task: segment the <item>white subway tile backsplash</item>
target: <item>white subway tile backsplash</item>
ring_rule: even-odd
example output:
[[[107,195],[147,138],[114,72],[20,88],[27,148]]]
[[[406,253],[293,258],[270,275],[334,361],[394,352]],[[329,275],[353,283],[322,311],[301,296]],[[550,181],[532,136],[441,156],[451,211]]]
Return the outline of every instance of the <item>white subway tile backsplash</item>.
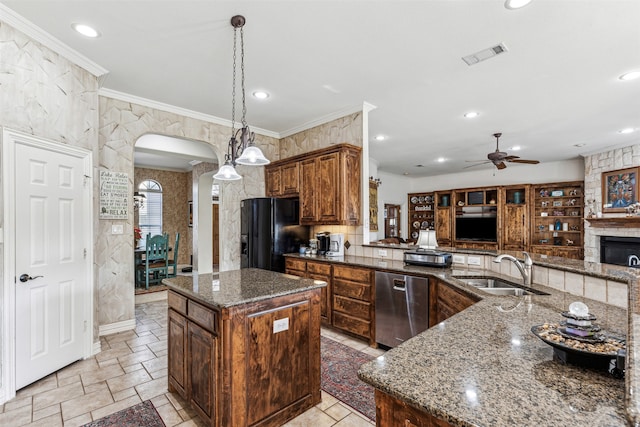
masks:
[[[564,272],[564,285],[565,291],[574,295],[583,296],[584,294],[584,279],[583,275],[568,272]]]
[[[564,271],[557,270],[553,269],[549,269],[549,281],[548,286],[552,287],[552,288],[564,291],[565,279],[565,275]]]
[[[584,276],[584,296],[588,298],[603,302],[607,302],[607,284],[606,280],[601,279],[588,276]]]
[[[607,303],[626,309],[628,306],[628,288],[627,284],[617,282],[613,281],[607,281]]]
[[[532,279],[533,283],[548,286],[549,282],[549,269],[545,267],[533,266],[532,269],[533,278]]]

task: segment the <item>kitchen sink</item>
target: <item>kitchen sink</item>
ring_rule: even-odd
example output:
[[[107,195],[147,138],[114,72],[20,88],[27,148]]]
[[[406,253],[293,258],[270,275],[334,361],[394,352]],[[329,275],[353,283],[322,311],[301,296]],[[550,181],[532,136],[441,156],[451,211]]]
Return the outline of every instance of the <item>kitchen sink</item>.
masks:
[[[493,277],[485,277],[453,276],[455,278],[468,285],[474,286],[481,291],[496,295],[510,295],[514,296],[533,295],[549,295],[549,294],[541,291],[501,279]]]

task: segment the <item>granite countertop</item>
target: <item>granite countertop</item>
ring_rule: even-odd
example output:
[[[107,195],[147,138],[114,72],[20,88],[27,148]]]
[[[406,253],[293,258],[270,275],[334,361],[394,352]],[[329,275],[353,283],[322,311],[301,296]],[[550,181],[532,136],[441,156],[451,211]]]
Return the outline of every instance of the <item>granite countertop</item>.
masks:
[[[535,264],[629,283],[629,311],[533,283],[533,287],[551,294],[544,296],[533,295],[521,297],[489,295],[459,281],[453,275],[502,276],[492,271],[408,266],[399,261],[347,256],[336,260],[318,257],[314,259],[402,273],[435,276],[462,291],[476,297],[479,302],[361,367],[359,374],[361,379],[386,393],[458,426],[540,426],[555,425],[610,426],[640,425],[640,402],[636,395],[640,368],[635,363],[635,337],[640,338],[640,323],[638,297],[640,271],[555,258],[543,259],[533,256]],[[553,349],[531,332],[531,326],[564,320],[560,314],[574,301],[583,301],[597,318],[596,323],[612,334],[627,337],[627,368],[624,379],[615,379],[609,373],[562,364],[554,359]],[[288,254],[293,257],[308,259],[312,257]]]
[[[307,279],[266,270],[252,268],[209,274],[199,274],[195,273],[191,276],[178,276],[174,278],[165,279],[161,282],[170,289],[186,295],[213,307],[220,309],[301,292],[326,286],[326,282],[318,280]]]

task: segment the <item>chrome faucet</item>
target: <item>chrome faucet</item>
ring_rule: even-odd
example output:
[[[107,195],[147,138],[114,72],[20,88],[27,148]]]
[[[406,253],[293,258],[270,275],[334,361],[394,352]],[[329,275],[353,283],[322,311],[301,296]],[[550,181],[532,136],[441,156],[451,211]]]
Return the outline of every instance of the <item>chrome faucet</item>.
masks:
[[[514,257],[507,254],[503,254],[498,256],[492,261],[499,264],[503,259],[507,259],[513,262],[516,266],[520,272],[523,278],[524,285],[529,286],[532,284],[532,265],[533,263],[529,255],[525,250],[523,253],[525,258],[524,265]]]

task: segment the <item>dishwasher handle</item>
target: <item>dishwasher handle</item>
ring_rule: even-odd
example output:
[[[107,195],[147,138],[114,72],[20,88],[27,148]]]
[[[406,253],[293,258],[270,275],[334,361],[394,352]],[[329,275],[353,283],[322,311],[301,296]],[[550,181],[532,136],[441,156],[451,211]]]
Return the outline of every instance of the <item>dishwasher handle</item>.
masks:
[[[406,280],[401,279],[393,278],[393,289],[399,291],[406,292]]]

